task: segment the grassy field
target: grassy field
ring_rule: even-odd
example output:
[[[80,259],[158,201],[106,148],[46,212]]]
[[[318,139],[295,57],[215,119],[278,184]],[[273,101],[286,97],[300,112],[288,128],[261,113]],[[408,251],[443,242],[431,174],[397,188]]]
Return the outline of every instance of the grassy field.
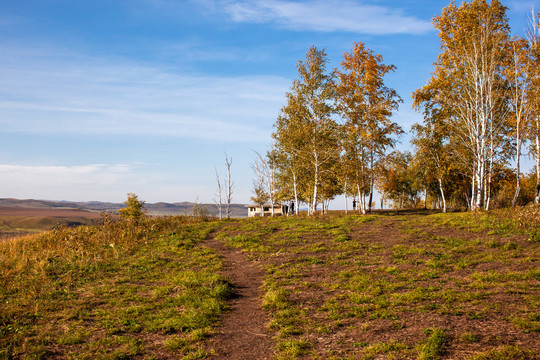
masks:
[[[0,302],[0,358],[32,358],[123,359],[143,355],[147,358],[160,358],[172,355],[188,358],[199,358],[206,353],[201,341],[210,334],[219,314],[227,307],[225,301],[231,292],[230,284],[219,275],[221,260],[211,250],[194,246],[216,228],[217,223],[194,222],[188,218],[176,217],[144,221],[141,225],[125,222],[112,222],[100,227],[61,228],[42,235],[11,240],[0,244]]]
[[[540,210],[530,207],[517,212],[434,214],[419,212],[391,212],[373,215],[334,215],[319,217],[264,218],[223,221],[173,217],[132,222],[107,220],[103,226],[83,226],[71,229],[59,228],[50,232],[0,243],[0,359],[46,358],[103,359],[183,359],[212,358],[214,352],[210,341],[220,318],[227,315],[227,300],[234,292],[234,286],[220,274],[223,258],[204,244],[206,239],[215,238],[246,253],[249,260],[260,265],[266,274],[261,292],[261,304],[269,316],[267,331],[273,339],[275,359],[539,359],[540,352]]]

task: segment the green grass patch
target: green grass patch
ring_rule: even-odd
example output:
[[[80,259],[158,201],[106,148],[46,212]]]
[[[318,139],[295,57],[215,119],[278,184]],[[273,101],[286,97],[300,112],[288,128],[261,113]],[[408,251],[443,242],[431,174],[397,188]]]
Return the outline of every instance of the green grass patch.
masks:
[[[441,358],[444,353],[445,349],[445,345],[448,341],[448,337],[443,329],[426,329],[425,332],[429,337],[425,343],[419,346],[419,351],[418,360],[436,360]]]
[[[206,338],[222,312],[226,310],[226,300],[233,291],[229,282],[220,275],[221,260],[213,250],[195,246],[217,227],[217,223],[195,221],[187,218],[176,217],[164,219],[148,219],[136,224],[126,221],[110,222],[102,226],[86,226],[70,229],[60,228],[48,233],[0,244],[0,257],[1,279],[4,286],[0,288],[0,358],[39,358],[58,353],[70,354],[74,358],[116,359],[138,357],[150,358],[155,354],[166,352],[179,357],[198,358],[211,351],[206,344]]]
[[[506,345],[489,350],[473,356],[467,360],[533,360],[538,359],[538,353],[534,351],[527,349],[523,349],[517,346],[510,346]]]
[[[462,358],[467,354],[472,359],[534,359],[540,350],[538,310],[539,306],[540,250],[532,237],[540,229],[529,208],[528,213],[475,213],[372,215],[262,218],[216,222],[202,222],[184,218],[155,219],[136,224],[110,222],[102,226],[85,226],[75,229],[60,228],[49,233],[0,245],[0,281],[5,285],[0,291],[0,358],[25,358],[55,356],[54,352],[73,354],[73,358],[151,358],[157,354],[184,359],[208,358],[212,353],[208,340],[233,291],[231,284],[219,274],[222,268],[221,257],[200,243],[211,234],[226,245],[242,250],[266,272],[259,302],[268,316],[267,328],[273,336],[274,359],[429,359]],[[512,326],[517,330],[508,336],[499,330]]]

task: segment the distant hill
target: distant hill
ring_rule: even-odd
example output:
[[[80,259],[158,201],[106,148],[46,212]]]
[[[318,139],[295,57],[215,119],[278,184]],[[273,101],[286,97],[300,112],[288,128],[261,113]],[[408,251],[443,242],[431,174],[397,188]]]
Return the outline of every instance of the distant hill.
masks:
[[[167,203],[161,202],[151,204],[145,204],[148,211],[149,215],[188,215],[192,214],[195,203],[189,202]],[[231,213],[232,217],[247,217],[248,213],[246,206],[242,204],[231,204]],[[217,216],[218,212],[215,204],[198,204],[199,206],[203,206],[207,209],[209,214]]]
[[[37,200],[31,199],[23,200],[7,198],[0,198],[0,206],[5,207],[36,209],[75,209],[96,212],[114,212],[124,207],[124,203],[115,203],[94,201],[86,202],[53,201],[45,200]],[[147,210],[149,215],[159,216],[172,215],[188,215],[192,214],[195,203],[191,202],[183,202],[171,203],[160,202],[151,204],[144,204]],[[242,204],[231,204],[231,213],[233,217],[247,217],[247,208]],[[213,204],[198,204],[206,207],[210,215],[217,215],[217,207]]]

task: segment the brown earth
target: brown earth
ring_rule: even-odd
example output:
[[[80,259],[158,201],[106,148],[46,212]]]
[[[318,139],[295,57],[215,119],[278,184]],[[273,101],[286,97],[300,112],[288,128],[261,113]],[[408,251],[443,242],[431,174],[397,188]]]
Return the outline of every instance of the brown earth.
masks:
[[[96,222],[102,216],[97,212],[87,211],[78,209],[46,208],[39,208],[0,206],[0,241],[19,237],[44,231],[50,230],[56,226],[68,226],[89,225]]]
[[[518,289],[509,283],[511,290],[496,286],[475,290],[480,300],[461,300],[457,311],[453,304],[441,298],[389,308],[385,316],[347,316],[346,312],[365,306],[365,304],[351,304],[346,300],[350,290],[331,289],[326,285],[339,282],[340,273],[355,272],[360,267],[366,273],[381,273],[381,278],[397,276],[383,271],[396,266],[403,270],[420,266],[431,269],[424,264],[434,259],[436,248],[429,250],[429,244],[437,245],[440,237],[479,240],[484,244],[494,241],[505,243],[515,243],[519,249],[528,249],[532,257],[536,257],[537,249],[524,235],[502,236],[486,231],[474,232],[464,229],[416,223],[412,229],[402,217],[388,216],[375,221],[351,227],[350,241],[359,245],[355,249],[343,252],[333,244],[333,237],[315,230],[300,235],[301,240],[289,242],[281,252],[276,245],[272,257],[254,256],[257,260],[247,259],[245,254],[213,238],[204,244],[213,248],[226,260],[225,276],[238,286],[238,297],[231,301],[231,312],[225,315],[212,344],[217,353],[213,359],[269,359],[272,355],[272,334],[265,329],[269,321],[267,313],[261,307],[261,287],[264,271],[270,264],[299,270],[295,276],[300,279],[291,290],[292,305],[306,312],[313,326],[317,325],[322,331],[300,325],[303,335],[297,337],[309,340],[312,345],[310,353],[294,357],[299,359],[322,358],[333,356],[348,358],[362,354],[363,344],[388,343],[395,340],[412,348],[427,341],[426,329],[440,328],[445,330],[448,339],[440,359],[466,359],[474,354],[504,345],[519,346],[540,353],[540,339],[537,332],[521,331],[509,320],[526,308],[524,297],[538,295],[538,281],[529,289]],[[423,288],[445,289],[456,296],[468,290],[472,283],[470,276],[474,273],[487,273],[502,266],[502,272],[523,271],[525,266],[534,271],[534,265],[509,260],[503,265],[496,261],[483,260],[465,267],[445,270],[435,278],[417,279],[417,286]],[[411,255],[402,262],[395,258],[394,246],[413,246],[424,244],[429,251]],[[320,310],[327,301],[345,305],[335,320],[330,313]],[[491,247],[486,245],[472,250],[497,255],[502,251],[499,246]],[[279,232],[265,236],[264,243],[272,247],[272,236],[280,238],[286,234]],[[224,230],[231,236],[239,235],[243,232],[230,227]],[[324,261],[327,265],[305,263],[310,257]],[[379,248],[372,260],[367,254],[371,248]],[[463,339],[466,333],[472,334],[477,338],[471,342]],[[393,289],[397,295],[413,288]],[[307,251],[307,244],[321,246]],[[412,355],[402,354],[399,358],[410,359]],[[522,296],[509,294],[519,290]],[[455,258],[463,256],[455,252]]]
[[[210,358],[215,359],[240,360],[255,359],[260,360],[269,359],[272,354],[272,335],[266,329],[268,318],[261,305],[261,290],[264,274],[259,264],[249,261],[246,256],[241,250],[230,248],[215,238],[206,241],[204,245],[216,250],[223,258],[225,263],[222,275],[226,277],[235,288],[235,294],[229,302],[230,310],[224,317],[217,328],[216,333],[211,340],[211,345],[216,353]]]
[[[76,209],[46,209],[34,208],[14,207],[10,207],[0,206],[0,217],[4,217],[8,216],[11,217],[15,216],[36,217],[70,217],[93,218],[98,218],[101,216],[100,213]]]
[[[531,288],[499,288],[473,289],[481,296],[478,300],[462,301],[458,312],[451,303],[438,299],[403,305],[388,310],[389,315],[377,317],[336,315],[337,320],[327,311],[321,311],[322,305],[331,300],[338,304],[344,303],[343,311],[350,311],[346,300],[350,290],[331,289],[327,285],[343,281],[340,274],[354,273],[359,267],[367,274],[378,273],[382,278],[398,276],[392,273],[392,267],[402,270],[422,266],[429,270],[425,264],[436,258],[436,247],[427,252],[409,253],[401,263],[393,250],[395,246],[413,246],[417,244],[437,244],[439,238],[480,239],[484,244],[493,241],[516,244],[517,248],[531,253],[531,261],[537,258],[538,250],[537,245],[528,241],[526,236],[518,235],[507,237],[487,232],[472,232],[466,229],[418,223],[411,227],[401,218],[390,215],[371,222],[351,226],[348,242],[358,245],[343,251],[334,240],[335,235],[315,230],[298,234],[299,240],[292,239],[282,251],[277,248],[270,258],[262,256],[250,260],[240,249],[232,248],[212,236],[201,245],[214,249],[224,260],[223,276],[235,286],[236,294],[229,301],[230,310],[223,317],[210,340],[210,347],[216,351],[208,359],[254,359],[259,360],[270,359],[274,354],[273,333],[268,331],[269,315],[262,307],[262,286],[268,265],[297,267],[298,272],[295,276],[302,279],[302,286],[295,289],[290,299],[293,305],[304,310],[322,330],[304,328],[302,337],[313,343],[312,354],[296,357],[308,359],[314,353],[322,359],[331,355],[351,358],[361,353],[363,346],[395,340],[413,347],[426,339],[426,329],[441,328],[446,330],[448,341],[442,359],[465,359],[474,354],[502,345],[519,345],[540,354],[540,339],[537,331],[525,332],[516,328],[509,319],[525,307],[524,296],[538,296],[539,282],[535,282]],[[418,279],[416,284],[424,289],[440,287],[459,294],[474,282],[469,277],[476,272],[489,274],[491,270],[522,271],[525,266],[534,272],[534,264],[514,261],[510,250],[505,263],[484,260],[443,271],[435,278]],[[68,209],[41,210],[37,209],[19,209],[21,214],[36,214],[62,217],[66,214],[100,214]],[[496,243],[493,247],[487,246],[471,248],[484,254],[498,255],[502,250]],[[220,234],[223,230],[231,235],[241,234],[242,230],[224,226],[213,234]],[[272,246],[272,235],[280,238],[286,234],[279,233],[265,235],[263,241]],[[465,333],[473,334],[478,340],[468,341],[462,339]],[[0,208],[0,220],[8,212],[9,208]],[[373,259],[367,255],[372,248],[378,248]],[[457,252],[453,256],[468,259],[468,255]],[[397,295],[412,288],[394,289]],[[310,258],[322,260],[311,264],[307,262]],[[352,310],[366,306],[359,302]],[[306,248],[320,243],[320,248]],[[514,291],[519,291],[521,295],[515,296]],[[397,358],[412,358],[405,355]],[[388,358],[382,355],[376,359]]]

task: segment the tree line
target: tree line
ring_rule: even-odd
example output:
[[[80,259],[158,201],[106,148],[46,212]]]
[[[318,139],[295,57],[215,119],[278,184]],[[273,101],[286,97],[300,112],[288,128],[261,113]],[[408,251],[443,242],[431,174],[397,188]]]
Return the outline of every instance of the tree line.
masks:
[[[383,64],[383,57],[359,42],[355,43],[351,51],[344,53],[340,68],[327,71],[327,53],[313,46],[297,64],[298,74],[286,96],[286,101],[274,125],[273,144],[264,156],[256,154],[253,202],[260,205],[291,202],[307,204],[309,214],[313,214],[319,205],[324,212],[330,200],[341,194],[357,199],[358,207],[363,213],[371,211],[375,189],[382,193],[381,203],[389,199],[395,207],[428,205],[446,210],[448,206],[477,210],[495,205],[500,206],[521,204],[538,198],[540,163],[540,72],[540,33],[538,29],[538,16],[532,12],[531,21],[525,37],[511,36],[506,7],[499,1],[473,0],[456,5],[452,0],[433,21],[441,42],[441,51],[434,64],[434,70],[426,85],[413,93],[413,107],[423,114],[423,122],[412,125],[412,152],[392,151],[403,129],[391,119],[402,100],[395,90],[385,85],[385,76],[396,70],[396,66]],[[522,153],[528,146],[528,155],[536,159],[536,171],[527,175],[521,174],[520,161]],[[509,165],[514,159],[516,164],[513,169]]]

